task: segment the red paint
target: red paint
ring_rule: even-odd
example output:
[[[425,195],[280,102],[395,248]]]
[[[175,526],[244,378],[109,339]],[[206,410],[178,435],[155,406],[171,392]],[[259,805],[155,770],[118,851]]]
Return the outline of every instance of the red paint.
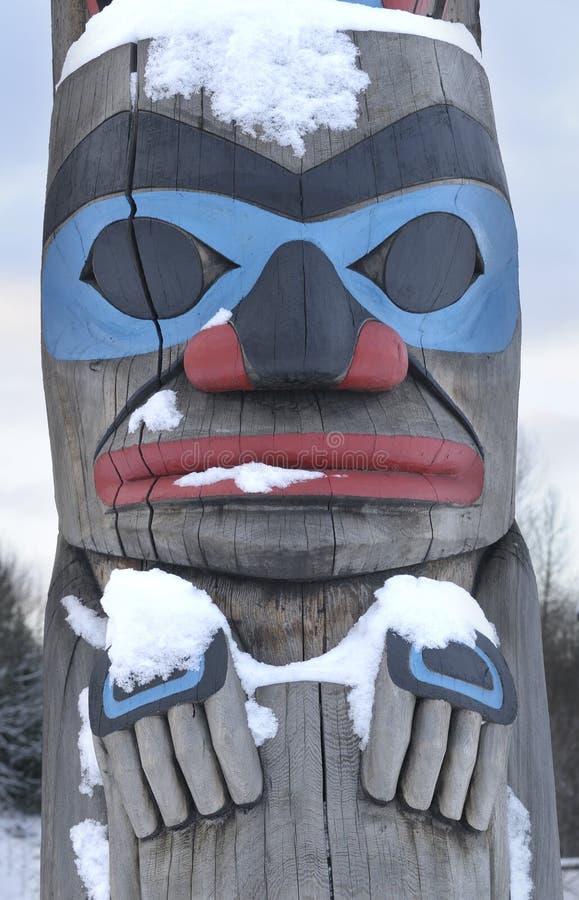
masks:
[[[254,389],[247,375],[240,343],[234,328],[229,323],[200,331],[189,341],[184,356],[184,368],[188,379],[196,389],[208,392],[247,391]],[[393,329],[377,321],[369,321],[363,325],[358,336],[351,364],[343,381],[335,388],[357,391],[388,391],[403,381],[408,371],[408,357],[405,344]]]
[[[432,6],[432,0],[382,0],[382,4],[384,8],[411,12],[421,15],[428,15]]]
[[[86,0],[87,6],[88,11],[91,16],[96,14],[100,12],[101,8],[99,4],[99,0]]]
[[[224,324],[202,330],[189,341],[184,356],[184,367],[187,377],[193,386],[197,389],[209,392],[240,391],[254,390],[246,374],[242,352],[236,332],[230,324]]]
[[[425,437],[311,433],[279,435],[248,435],[136,445],[102,454],[95,463],[95,484],[98,495],[106,505],[119,507],[151,500],[197,500],[203,498],[243,497],[249,500],[266,497],[349,497],[410,500],[465,504],[473,503],[479,498],[483,487],[484,467],[479,455],[469,446],[455,442]],[[274,490],[269,494],[243,494],[231,480],[201,487],[180,488],[174,484],[178,478],[192,471],[203,471],[216,466],[228,468],[250,460],[290,468],[322,472],[321,478]]]
[[[408,355],[406,346],[398,334],[391,328],[377,321],[365,322],[360,330],[351,364],[344,380],[338,385],[338,389],[358,391],[386,391],[392,389],[403,381],[408,371]]]

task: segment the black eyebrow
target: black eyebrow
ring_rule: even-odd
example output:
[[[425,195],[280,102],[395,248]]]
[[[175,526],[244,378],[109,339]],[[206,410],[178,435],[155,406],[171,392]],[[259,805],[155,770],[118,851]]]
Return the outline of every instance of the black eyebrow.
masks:
[[[139,112],[132,190],[161,189],[210,192],[236,198],[293,219],[314,219],[403,189],[446,180],[476,180],[498,189],[508,198],[505,175],[497,143],[479,122],[453,106],[437,105],[416,112],[392,124],[301,175],[293,173],[256,152],[191,125],[153,113]],[[45,218],[45,239],[74,211],[92,200],[125,190],[128,178],[127,144],[131,114],[122,112],[99,126],[73,150],[54,179],[48,193]]]

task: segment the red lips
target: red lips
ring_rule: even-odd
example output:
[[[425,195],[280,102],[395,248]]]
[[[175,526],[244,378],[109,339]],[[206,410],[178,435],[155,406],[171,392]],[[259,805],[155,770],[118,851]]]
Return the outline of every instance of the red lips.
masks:
[[[151,501],[217,499],[264,496],[243,494],[232,479],[202,486],[180,487],[174,483],[188,472],[202,472],[214,467],[230,468],[245,462],[256,461],[279,467],[322,472],[324,477],[273,490],[266,497],[366,498],[423,501],[435,503],[472,504],[482,493],[484,474],[483,462],[477,452],[465,444],[430,437],[311,433],[307,434],[247,435],[141,444],[101,454],[96,461],[94,469],[96,492],[105,505],[117,508]]]

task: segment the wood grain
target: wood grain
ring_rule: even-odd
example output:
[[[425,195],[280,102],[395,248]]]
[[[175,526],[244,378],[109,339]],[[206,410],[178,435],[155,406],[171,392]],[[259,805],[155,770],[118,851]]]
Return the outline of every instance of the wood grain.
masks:
[[[411,813],[396,800],[381,806],[364,797],[360,783],[358,740],[351,730],[345,689],[331,685],[294,684],[263,689],[257,699],[273,708],[281,725],[276,738],[265,743],[260,752],[265,778],[263,802],[248,812],[240,810],[212,824],[200,823],[177,838],[173,833],[140,844],[140,866],[148,885],[141,896],[162,896],[176,869],[193,884],[191,897],[292,896],[325,897],[436,898],[443,896],[464,900],[465,892],[476,891],[482,896],[502,897],[508,878],[508,856],[505,846],[505,796],[503,787],[489,832],[476,833],[427,813]],[[276,664],[317,655],[334,645],[372,602],[374,590],[382,584],[386,574],[320,584],[284,585],[280,583],[228,578],[176,567],[175,571],[209,592],[219,604],[244,643],[256,657]],[[539,851],[535,866],[538,899],[557,898],[557,851],[554,809],[549,787],[553,772],[543,771],[542,756],[549,733],[536,728],[546,714],[545,700],[530,699],[524,684],[535,685],[540,674],[525,663],[513,664],[513,648],[518,646],[533,663],[541,646],[527,634],[529,574],[518,570],[523,557],[504,552],[501,542],[483,561],[476,594],[496,623],[519,689],[522,710],[514,730],[510,782],[530,811]],[[480,557],[479,553],[427,564],[409,571],[413,574],[453,580],[472,592]],[[116,561],[91,554],[90,560],[102,586]],[[505,580],[505,563],[519,576]],[[521,550],[520,536],[505,538]],[[326,833],[329,839],[331,870],[326,856]]]
[[[131,111],[130,80],[133,52],[132,45],[124,45],[103,54],[85,65],[82,70],[67,78],[56,91],[51,122],[49,163],[46,187],[50,188],[56,174],[69,154],[93,131],[104,122],[120,113]]]
[[[536,583],[528,550],[518,528],[514,527],[488,554],[480,569],[474,594],[490,620],[494,622],[501,637],[501,649],[513,674],[519,697],[519,712],[513,728],[507,781],[530,814],[535,851],[532,863],[532,873],[536,897],[542,900],[561,897],[561,877],[549,722],[547,706],[539,608]]]
[[[458,821],[462,818],[465,800],[470,786],[472,773],[476,764],[482,718],[479,713],[468,710],[453,710],[450,728],[448,747],[441,773],[437,796],[440,812],[446,818]]]
[[[471,56],[453,45],[417,36],[364,32],[355,32],[350,34],[359,49],[361,68],[369,74],[371,84],[361,98],[356,128],[340,132],[321,129],[305,137],[305,155],[300,159],[287,147],[246,135],[240,128],[220,121],[212,112],[211,100],[203,91],[187,99],[180,97],[153,101],[147,96],[145,74],[149,43],[144,41],[138,44],[139,110],[156,113],[228,139],[239,146],[258,152],[287,170],[297,173],[307,172],[358,143],[361,139],[375,133],[413,112],[441,103],[449,103],[477,118],[491,134],[496,133],[488,83],[483,69]]]
[[[106,822],[106,807],[103,789],[96,787],[92,798],[78,790],[81,779],[80,763],[77,742],[81,723],[78,708],[79,693],[88,686],[92,667],[92,649],[76,636],[66,623],[66,612],[61,603],[62,598],[69,595],[80,597],[89,608],[97,609],[100,592],[83,552],[71,547],[59,539],[45,617],[44,654],[44,720],[43,733],[42,844],[41,889],[44,900],[65,897],[81,900],[83,892],[75,865],[69,834],[71,827],[89,818]]]
[[[496,625],[519,689],[520,710],[510,754],[509,784],[531,812],[536,900],[559,900],[558,845],[536,588],[526,550],[512,523],[520,333],[503,354],[457,356],[425,350],[405,382],[390,393],[368,397],[313,390],[212,396],[195,390],[173,366],[185,346],[164,348],[159,333],[155,352],[126,359],[61,364],[45,354],[45,379],[62,535],[47,609],[42,878],[42,900],[83,898],[69,839],[70,827],[85,818],[110,819],[112,899],[307,898],[507,898],[509,874],[506,785],[499,770],[506,753],[506,732],[483,726],[472,788],[463,819],[464,791],[473,763],[478,722],[439,703],[391,696],[375,713],[370,746],[360,775],[359,738],[353,733],[346,689],[340,685],[297,683],[262,688],[256,700],[274,710],[279,732],[257,751],[248,732],[242,691],[231,668],[224,689],[207,703],[193,733],[191,716],[142,721],[135,730],[98,745],[105,785],[90,797],[79,794],[77,694],[88,684],[93,654],[67,627],[60,599],[73,592],[94,610],[111,571],[119,565],[147,569],[159,564],[209,592],[254,658],[279,665],[316,656],[336,646],[369,607],[386,577],[401,571],[457,582],[476,595]],[[151,103],[144,86],[147,42],[114,50],[69,77],[58,91],[52,127],[46,238],[80,206],[112,193],[125,194],[132,213],[138,191],[163,187],[216,192],[252,202],[297,219],[331,214],[404,191],[424,181],[472,178],[506,192],[486,77],[478,63],[455,47],[413,36],[355,33],[361,65],[372,77],[354,130],[338,133],[322,130],[307,138],[304,158],[217,121],[206,94]],[[348,507],[334,497],[313,503],[239,501],[177,505],[145,497],[133,506],[106,505],[96,496],[92,469],[94,454],[127,449],[145,460],[146,445],[169,439],[314,432],[363,435],[418,435],[483,447],[487,475],[482,500],[465,508],[424,502],[381,505],[368,499]],[[130,413],[161,385],[174,389],[185,417],[175,433],[128,432]],[[55,72],[85,21],[82,0],[53,0]],[[462,22],[479,37],[478,0],[449,0],[430,9],[434,15]],[[189,788],[200,812],[224,816],[183,826],[192,811]],[[131,105],[129,83],[133,70],[139,75],[136,110]],[[410,717],[420,752],[408,746]],[[189,751],[204,759],[194,776]],[[168,828],[156,833],[159,807]],[[228,808],[217,760],[233,803]],[[394,796],[399,772],[403,772],[402,796]],[[438,806],[431,803],[440,771]]]
[[[80,37],[84,29],[88,16],[85,0],[51,0],[52,38],[53,60],[52,68],[54,85],[58,82],[66,54],[71,44]]]

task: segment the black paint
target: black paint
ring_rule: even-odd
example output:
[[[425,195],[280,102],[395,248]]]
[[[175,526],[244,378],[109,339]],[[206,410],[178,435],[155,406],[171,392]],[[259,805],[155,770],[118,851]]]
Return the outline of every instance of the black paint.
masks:
[[[133,237],[133,224],[131,220],[125,219],[110,224],[100,233],[92,247],[89,257],[81,275],[81,279],[96,288],[114,307],[131,316],[142,319],[150,319],[155,317],[142,283],[138,258]]]
[[[494,687],[490,671],[482,659],[468,647],[458,643],[452,643],[452,653],[443,652],[432,648],[425,648],[422,653],[423,660],[427,667],[433,671],[467,681],[471,684],[490,690]]]
[[[103,690],[109,670],[110,662],[106,652],[99,652],[91,677],[89,692],[89,716],[92,733],[101,737],[129,727],[142,718],[163,714],[176,705],[187,703],[200,703],[217,693],[224,685],[227,673],[228,659],[227,643],[223,631],[219,630],[205,654],[205,670],[202,678],[195,688],[177,693],[140,707],[114,719],[109,719],[103,708]],[[141,686],[129,696],[133,696],[161,682],[158,678],[146,685]],[[120,700],[128,696],[115,687],[113,691],[116,700]],[[176,672],[175,679],[184,673]]]
[[[273,389],[322,386],[336,383],[344,377],[351,363],[359,330],[364,322],[372,318],[347,291],[332,264],[322,251],[311,243],[295,241],[284,244],[272,255],[252,290],[235,309],[232,322],[240,341],[249,378],[256,387]]]
[[[48,190],[44,222],[44,240],[76,210],[93,200],[113,194],[122,194],[126,192],[129,176],[129,145],[130,113],[122,112],[106,120],[78,144],[59,169]]]
[[[505,725],[513,722],[517,713],[517,696],[512,676],[503,655],[488,638],[477,632],[476,644],[486,654],[497,669],[503,690],[503,704],[497,709],[456,690],[419,680],[412,674],[409,663],[412,644],[393,631],[388,631],[386,642],[388,670],[393,682],[399,687],[421,698],[445,700],[453,706],[478,712],[488,721]],[[452,641],[445,649],[431,649],[422,653],[423,662],[431,671],[467,682],[479,689],[489,689],[493,685],[491,673],[485,666],[481,668],[482,660],[472,649]]]
[[[240,199],[292,218],[315,218],[406,188],[444,180],[471,179],[496,187],[508,196],[504,172],[497,144],[481,124],[456,108],[440,105],[419,111],[367,138],[302,175],[291,172],[263,156],[228,140],[166,117],[146,112],[139,112],[135,165],[132,189],[136,191],[152,188],[213,192]],[[63,164],[49,189],[45,225],[45,238],[74,211],[89,201],[121,190],[125,185],[127,171],[128,113],[122,113],[105,122],[80,143]]]
[[[406,224],[369,254],[356,262],[351,268],[367,277],[379,286],[396,305],[407,311],[415,313],[428,313],[448,306],[460,299],[482,270],[476,240],[471,229],[462,219],[447,213],[432,213],[416,218]]]
[[[174,225],[155,219],[143,217],[116,221],[105,227],[93,244],[81,278],[95,287],[108,302],[127,315],[142,319],[165,319],[181,315],[193,307],[216,280],[235,265],[217,252]],[[141,271],[146,284],[145,291]]]

